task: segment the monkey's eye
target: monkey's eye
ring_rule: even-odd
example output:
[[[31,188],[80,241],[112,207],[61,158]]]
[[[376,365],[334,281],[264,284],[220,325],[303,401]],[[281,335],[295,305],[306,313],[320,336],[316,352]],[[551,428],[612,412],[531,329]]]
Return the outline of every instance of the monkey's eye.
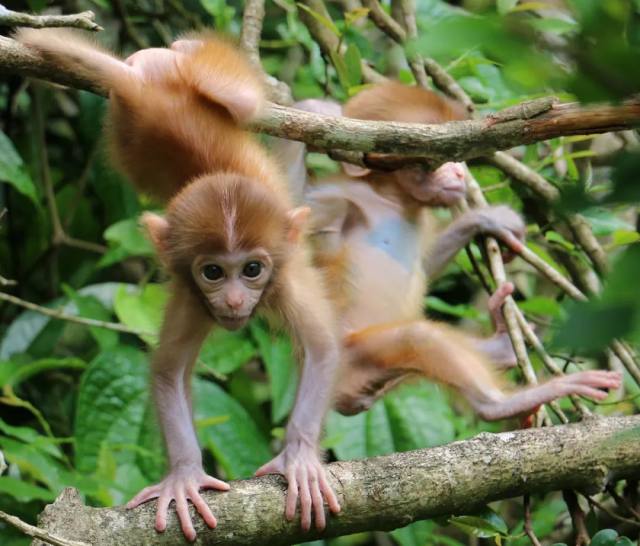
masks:
[[[222,268],[215,264],[205,264],[202,269],[202,273],[203,277],[207,280],[212,281],[220,280],[224,276],[224,272]]]
[[[262,271],[263,267],[262,263],[258,261],[252,261],[245,264],[242,273],[244,277],[251,278],[255,278],[259,276]]]

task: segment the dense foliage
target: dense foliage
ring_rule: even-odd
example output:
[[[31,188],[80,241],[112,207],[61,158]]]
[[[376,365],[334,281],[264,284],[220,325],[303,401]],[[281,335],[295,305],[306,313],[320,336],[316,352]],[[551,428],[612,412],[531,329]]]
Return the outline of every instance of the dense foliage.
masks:
[[[163,274],[136,220],[151,205],[109,167],[100,139],[105,100],[97,96],[10,77],[0,82],[0,204],[5,211],[0,224],[0,268],[2,291],[68,315],[105,321],[104,326],[90,326],[56,318],[3,301],[0,307],[0,448],[9,466],[0,479],[0,508],[30,521],[66,486],[77,487],[91,505],[119,505],[164,473],[165,458],[148,396],[148,355],[156,340],[166,293]],[[331,19],[292,0],[268,1],[261,45],[263,68],[289,84],[296,99],[330,95],[343,101],[363,86],[361,59],[367,59],[378,72],[413,82],[404,54],[433,56],[486,113],[535,97],[554,94],[564,99],[617,100],[639,90],[640,3],[625,0],[557,2],[479,1],[464,3],[469,12],[442,0],[417,0],[419,37],[404,48],[393,43],[367,19],[367,10],[347,1],[328,4]],[[595,274],[589,259],[559,218],[576,210],[584,214],[615,267],[600,299],[589,304],[569,304],[557,289],[521,260],[509,265],[519,304],[566,371],[620,363],[604,351],[616,336],[640,342],[639,254],[636,207],[640,166],[636,133],[614,135],[567,137],[515,149],[516,155],[561,190],[564,198],[553,208],[495,167],[476,161],[471,166],[490,203],[508,203],[527,217],[529,248],[581,286]],[[195,420],[207,467],[227,479],[247,477],[276,453],[295,394],[297,373],[289,341],[256,321],[241,333],[214,332],[201,351],[194,380]],[[329,414],[323,444],[332,459],[360,458],[441,444],[482,432],[518,427],[518,422],[483,424],[447,390],[419,381],[393,391],[366,413],[350,418]],[[237,35],[241,26],[242,2],[220,0],[68,1],[29,0],[34,13],[51,7],[71,13],[93,8],[103,28],[100,39],[126,52],[150,45],[162,45],[193,26],[206,25]],[[465,544],[467,534],[525,545],[521,501],[509,501],[477,515],[417,523],[391,533],[392,540],[373,533],[332,540],[330,544]],[[469,330],[490,333],[486,302],[474,268],[482,260],[481,245],[472,245],[469,254],[461,253],[425,299],[425,311],[438,318],[461,323]],[[559,494],[533,499],[533,528],[545,541],[570,541],[568,509]],[[627,374],[624,389],[594,410],[600,414],[631,413],[638,409],[639,386]],[[300,15],[317,22],[347,47],[325,58]],[[620,523],[592,507],[586,519],[590,533]],[[337,168],[325,155],[311,153],[308,165],[321,175]],[[6,546],[28,544],[28,539],[0,525],[0,542]],[[631,544],[607,529],[594,537],[591,544]],[[559,406],[574,420],[574,407],[565,399]],[[536,373],[546,376],[541,361],[532,353]]]

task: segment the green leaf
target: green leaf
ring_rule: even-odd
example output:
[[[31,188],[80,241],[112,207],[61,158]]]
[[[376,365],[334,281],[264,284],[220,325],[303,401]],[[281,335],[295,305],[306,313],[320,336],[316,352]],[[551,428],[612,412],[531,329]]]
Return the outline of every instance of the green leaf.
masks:
[[[212,368],[217,374],[229,374],[236,370],[256,356],[256,349],[251,339],[246,331],[241,331],[233,332],[221,329],[214,329],[205,341],[200,352],[199,358],[207,368]]]
[[[355,44],[349,44],[344,55],[344,62],[349,83],[348,88],[360,85],[362,81],[361,54],[358,48]]]
[[[67,485],[67,471],[59,460],[42,451],[36,446],[29,444],[0,435],[0,447],[9,463],[17,466],[23,476],[30,476],[36,480],[45,484],[52,492],[57,492]]]
[[[255,470],[271,458],[269,443],[259,430],[244,408],[217,385],[205,380],[196,378],[194,382],[194,410],[197,433],[203,445],[210,449],[225,472],[228,479],[233,479],[251,476]]]
[[[351,25],[361,19],[368,16],[370,9],[368,8],[360,7],[349,11],[345,12],[344,17],[347,24]]]
[[[502,518],[486,506],[481,513],[476,515],[456,516],[449,519],[449,522],[470,535],[481,538],[498,537],[504,537],[508,536],[508,527]]]
[[[499,14],[503,15],[511,11],[517,4],[519,0],[496,0],[496,6]]]
[[[37,206],[39,205],[37,190],[30,176],[27,171],[23,161],[11,141],[4,132],[0,130],[0,181],[8,183],[21,193],[27,197]]]
[[[625,537],[621,537],[615,542],[615,546],[637,546],[637,542],[633,543],[629,538]]]
[[[338,76],[338,78],[343,89],[348,90],[350,86],[350,79],[345,60],[340,54],[334,51],[330,51],[330,58]]]
[[[327,419],[326,434],[332,448],[340,460],[363,458],[438,445],[451,441],[455,436],[453,425],[453,413],[448,403],[446,396],[438,386],[426,381],[420,381],[414,384],[405,385],[393,391],[374,404],[370,410],[351,417],[343,416],[331,411]]]
[[[471,305],[461,304],[452,305],[435,296],[427,296],[425,300],[427,309],[439,312],[445,314],[461,318],[477,319],[483,314]]]
[[[557,301],[551,298],[540,296],[534,296],[526,300],[517,302],[519,308],[526,313],[541,315],[549,317],[559,317],[561,314],[561,306]]]
[[[595,534],[590,542],[590,546],[615,546],[618,535],[617,531],[610,529],[602,529]]]
[[[78,358],[46,358],[26,363],[14,361],[6,361],[0,362],[0,385],[9,385],[14,387],[26,380],[42,372],[51,370],[64,369],[82,369],[86,368],[86,363]]]
[[[11,324],[7,330],[0,346],[0,359],[5,360],[17,353],[26,352],[30,346],[52,319],[35,311],[27,310],[19,315]],[[106,309],[111,309],[114,295],[120,288],[130,289],[131,285],[113,282],[108,282],[85,286],[77,292],[81,295],[95,296]],[[76,306],[73,302],[65,304],[62,309],[66,314],[76,314]],[[48,303],[48,307],[56,308],[63,304],[65,300],[60,298]]]
[[[342,34],[339,29],[332,20],[319,13],[304,5],[300,3],[296,3],[297,7],[301,9],[309,14],[318,22],[338,37],[340,37]]]
[[[76,439],[75,461],[78,471],[87,473],[97,471],[100,450],[116,445],[124,446],[137,444],[141,429],[148,398],[148,368],[146,354],[127,346],[119,346],[98,355],[90,364],[81,381],[77,401],[74,432]],[[136,454],[132,449],[118,450],[116,457],[119,464],[134,461]]]
[[[0,418],[0,432],[7,436],[12,437],[35,447],[42,452],[59,459],[63,459],[63,454],[58,446],[59,440],[42,435],[32,428],[15,426],[9,425]]]
[[[119,320],[127,326],[145,333],[141,336],[148,344],[155,344],[161,323],[164,309],[168,298],[168,294],[165,286],[158,284],[147,284],[144,288],[133,291],[128,291],[123,287],[117,291],[114,301],[114,309]]]
[[[5,476],[0,476],[0,492],[5,493],[13,497],[19,502],[26,503],[35,500],[50,502],[55,499],[56,494],[53,492],[38,486],[33,485],[16,478]]]
[[[111,321],[112,317],[111,313],[104,307],[98,299],[91,295],[84,296],[79,294],[68,285],[64,285],[63,288],[65,293],[69,298],[77,307],[79,316],[107,322]],[[118,333],[114,331],[98,327],[89,327],[89,331],[100,347],[103,351],[118,344]]]
[[[430,543],[429,540],[432,536],[437,526],[434,521],[418,521],[399,529],[394,530],[390,533],[394,540],[398,542],[402,546],[423,546]]]
[[[269,376],[272,401],[271,414],[272,423],[279,423],[290,411],[294,403],[299,377],[299,371],[294,358],[293,349],[290,339],[282,334],[274,334],[261,323],[254,321],[251,325],[251,332],[258,346],[259,351]]]
[[[640,241],[640,235],[637,231],[627,230],[617,230],[613,232],[612,241],[612,246],[622,246],[635,243]]]
[[[104,237],[109,243],[110,247],[121,250],[126,257],[131,256],[153,256],[155,253],[153,246],[149,240],[144,234],[138,222],[137,218],[128,218],[115,223],[105,230]]]

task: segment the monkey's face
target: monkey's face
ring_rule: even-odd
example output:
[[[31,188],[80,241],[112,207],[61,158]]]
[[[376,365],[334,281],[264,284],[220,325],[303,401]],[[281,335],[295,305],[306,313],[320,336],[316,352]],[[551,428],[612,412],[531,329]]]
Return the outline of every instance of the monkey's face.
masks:
[[[434,171],[427,171],[420,167],[409,167],[398,170],[393,173],[398,184],[410,195],[415,199],[427,205],[449,207],[455,204],[464,196],[466,191],[465,178],[466,173],[464,164],[460,163],[449,162],[442,165]]]
[[[249,251],[238,251],[197,256],[192,264],[191,271],[193,278],[203,294],[205,303],[215,321],[227,330],[237,330],[246,324],[261,298],[263,292],[273,273],[273,263],[271,257],[265,250],[260,248]]]

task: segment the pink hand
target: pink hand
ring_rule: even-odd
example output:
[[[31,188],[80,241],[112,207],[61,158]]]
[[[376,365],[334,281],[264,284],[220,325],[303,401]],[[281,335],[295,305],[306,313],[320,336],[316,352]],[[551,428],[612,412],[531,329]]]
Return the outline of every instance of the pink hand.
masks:
[[[158,484],[145,488],[139,493],[126,505],[129,510],[154,498],[158,498],[155,527],[157,531],[162,532],[166,529],[168,508],[171,501],[175,500],[177,514],[183,532],[186,538],[191,541],[195,540],[196,534],[189,512],[187,500],[190,500],[207,525],[211,528],[216,528],[217,520],[200,494],[200,489],[215,489],[225,491],[231,487],[226,483],[208,475],[203,471],[200,465],[189,465],[175,468]]]
[[[315,450],[303,442],[290,442],[277,457],[256,471],[255,476],[261,476],[271,473],[277,473],[285,476],[288,482],[288,486],[285,515],[288,520],[292,520],[295,516],[298,499],[300,499],[301,517],[301,525],[303,530],[308,531],[311,527],[312,509],[315,516],[315,525],[318,530],[324,529],[326,525],[323,496],[333,514],[340,512],[340,505],[336,496],[326,477],[325,470]]]

